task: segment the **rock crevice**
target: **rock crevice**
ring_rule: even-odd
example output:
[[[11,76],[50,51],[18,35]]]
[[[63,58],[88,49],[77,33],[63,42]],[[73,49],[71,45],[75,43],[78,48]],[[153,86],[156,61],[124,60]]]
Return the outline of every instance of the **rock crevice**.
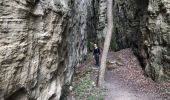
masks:
[[[106,7],[106,0],[1,0],[0,3],[0,100],[58,100],[62,94],[63,88],[66,88],[71,82],[74,70],[82,61],[86,59],[86,54],[90,48],[91,42],[99,42],[99,46],[102,46],[107,29]],[[113,37],[111,45],[114,49],[119,50],[125,48],[132,47],[134,52],[138,57],[147,75],[157,81],[169,80],[170,78],[170,38],[170,1],[166,0],[114,0],[113,7],[113,21],[114,26]]]

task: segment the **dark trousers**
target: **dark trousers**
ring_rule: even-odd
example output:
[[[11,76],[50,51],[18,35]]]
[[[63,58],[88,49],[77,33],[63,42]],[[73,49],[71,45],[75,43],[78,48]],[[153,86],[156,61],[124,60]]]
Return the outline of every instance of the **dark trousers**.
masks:
[[[96,66],[99,67],[99,56],[100,55],[96,54],[95,55]]]

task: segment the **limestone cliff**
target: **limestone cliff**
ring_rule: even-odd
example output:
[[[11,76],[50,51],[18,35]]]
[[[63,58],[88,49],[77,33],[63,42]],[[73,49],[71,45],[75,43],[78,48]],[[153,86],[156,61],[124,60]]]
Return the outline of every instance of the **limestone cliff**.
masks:
[[[87,23],[87,19],[94,17],[94,13],[89,15],[89,12],[93,11],[93,0],[29,0],[1,0],[0,3],[0,100],[59,100],[61,95],[62,87],[70,84],[75,67],[79,62],[83,60],[87,52],[87,28],[95,32],[94,28],[88,27]]]
[[[150,76],[154,79],[160,81],[170,79],[170,58],[170,18],[170,1],[168,0],[153,0],[155,1],[150,0],[148,6],[147,11],[148,9],[148,15],[146,21],[146,27],[143,31],[141,27],[142,38],[143,42],[141,43],[142,45],[142,49],[139,51],[143,52],[144,51],[145,53],[142,54],[144,61],[145,69],[149,76]],[[145,55],[146,52],[146,56]]]
[[[96,29],[97,31],[97,37],[99,41],[99,45],[102,46],[104,41],[104,38],[106,34],[107,30],[107,18],[106,14],[107,6],[107,2],[106,1],[108,0],[99,0],[99,4],[97,5],[99,5],[98,10],[98,23],[96,24],[98,24]]]
[[[169,20],[170,12],[170,1],[166,0],[141,0],[143,1],[135,0],[119,0],[114,2],[113,6],[114,14],[114,34],[116,38],[116,42],[119,49],[130,47],[132,47],[134,51],[138,56],[141,63],[148,76],[152,77],[152,79],[159,81],[165,80],[166,79],[170,79],[169,68],[170,64],[169,60],[170,56],[170,47],[169,49],[170,41],[170,24]]]
[[[85,59],[89,48],[89,43],[98,41],[101,47],[107,30],[106,8],[107,10],[106,0],[1,0],[0,3],[0,100],[58,100],[62,94],[63,88],[64,87],[70,84],[75,67]],[[138,57],[147,75],[158,81],[170,79],[170,5],[170,0],[114,0],[113,6],[114,26],[113,38],[111,45],[112,46],[117,49],[121,49],[129,47],[132,47],[134,52]]]

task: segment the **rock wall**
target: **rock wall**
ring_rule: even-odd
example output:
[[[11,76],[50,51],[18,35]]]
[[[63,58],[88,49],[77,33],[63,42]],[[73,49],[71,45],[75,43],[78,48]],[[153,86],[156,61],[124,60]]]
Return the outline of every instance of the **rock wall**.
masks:
[[[154,79],[159,81],[168,80],[170,79],[170,39],[170,1],[168,0],[153,0],[155,1],[149,0],[148,9],[148,16],[147,23],[145,31],[142,31],[143,39],[143,46],[141,50],[146,52],[147,56],[143,56],[146,54],[141,55],[144,57],[144,62],[146,66],[145,69],[149,76],[150,76]]]
[[[170,23],[169,19],[170,13],[170,1],[166,0],[141,0],[143,1],[135,0],[121,0],[117,1],[115,0],[114,5],[113,3],[114,17],[114,30],[113,34],[114,34],[116,38],[116,42],[119,49],[130,47],[132,47],[136,55],[138,56],[143,68],[146,72],[146,74],[156,81],[160,81],[168,79],[170,79],[170,61],[169,63],[170,53]]]
[[[90,0],[89,2],[91,6],[88,6],[87,9],[88,9],[87,16],[88,16],[87,19],[87,29],[86,27],[87,33],[87,37],[88,45],[87,43],[88,47],[88,51],[92,51],[93,49],[93,45],[90,44],[93,43],[98,43],[97,29],[98,27],[99,13],[99,0]]]
[[[93,9],[89,9],[89,7],[93,8],[93,0],[28,0],[1,0],[0,3],[0,100],[59,100],[62,93],[62,89],[64,85],[69,85],[71,81],[75,66],[79,63],[84,59],[87,52],[87,32],[88,34],[87,28],[95,32],[94,28],[87,27],[87,23],[87,19],[93,18],[94,14],[89,15],[89,12]]]
[[[106,14],[107,6],[107,2],[106,1],[108,0],[99,0],[98,6],[99,4],[98,11],[98,20],[96,24],[97,24],[97,29],[96,27],[97,33],[97,37],[99,46],[102,47],[103,45],[104,40],[107,30],[107,18]]]
[[[100,47],[102,45],[107,28],[106,9],[106,0],[1,0],[0,3],[0,100],[59,100],[60,96],[62,95],[63,87],[69,86],[74,72],[74,68],[82,61],[86,59],[86,55],[88,50],[89,42],[99,42]],[[139,58],[147,75],[158,81],[170,79],[170,12],[170,1],[166,0],[115,0],[113,4],[114,28],[113,37],[114,35],[114,45],[119,49],[130,47],[132,47],[135,53]]]

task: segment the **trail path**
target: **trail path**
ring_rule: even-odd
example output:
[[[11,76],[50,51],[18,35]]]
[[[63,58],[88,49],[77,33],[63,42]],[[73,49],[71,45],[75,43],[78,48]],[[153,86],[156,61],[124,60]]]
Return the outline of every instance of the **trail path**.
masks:
[[[115,69],[106,71],[105,78],[105,83],[104,85],[108,90],[106,94],[105,100],[169,100],[165,98],[164,88],[166,88],[167,84],[164,83],[160,84],[157,83],[152,81],[151,79],[145,77],[142,69],[137,59],[132,52],[132,50],[130,49],[126,49],[115,53],[110,53],[107,60],[122,63],[117,65],[116,64],[117,68]]]
[[[121,78],[115,75],[113,74],[115,73],[109,72],[108,71],[106,77],[108,77],[107,82],[106,80],[105,86],[106,86],[108,90],[107,93],[107,97],[106,95],[105,100],[166,100],[162,98],[164,97],[159,96],[159,94],[146,92],[143,92],[137,89],[132,86],[129,86],[128,83],[124,82],[121,80],[119,79]],[[110,77],[110,75],[113,75],[113,77]]]

